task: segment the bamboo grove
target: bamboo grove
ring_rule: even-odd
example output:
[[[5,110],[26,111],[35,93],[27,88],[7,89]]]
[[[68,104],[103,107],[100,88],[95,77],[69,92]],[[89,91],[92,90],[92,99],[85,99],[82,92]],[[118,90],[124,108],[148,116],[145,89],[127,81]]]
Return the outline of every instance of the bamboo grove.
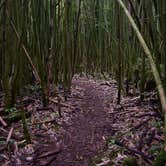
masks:
[[[117,102],[120,103],[121,93],[124,92],[124,81],[126,84],[126,94],[129,94],[129,84],[134,83],[139,84],[140,90],[140,97],[143,101],[146,82],[153,79],[151,67],[147,58],[129,21],[117,0],[0,0],[0,90],[4,92],[5,96],[5,104],[6,108],[13,107],[16,101],[16,97],[19,96],[22,88],[28,85],[37,85],[41,88],[43,104],[47,105],[51,85],[62,84],[67,92],[70,88],[72,77],[77,73],[85,73],[88,75],[97,75],[97,73],[104,75],[108,74],[118,82],[118,91]],[[124,3],[135,22],[147,45],[150,50],[165,91],[166,92],[166,0],[123,0]]]

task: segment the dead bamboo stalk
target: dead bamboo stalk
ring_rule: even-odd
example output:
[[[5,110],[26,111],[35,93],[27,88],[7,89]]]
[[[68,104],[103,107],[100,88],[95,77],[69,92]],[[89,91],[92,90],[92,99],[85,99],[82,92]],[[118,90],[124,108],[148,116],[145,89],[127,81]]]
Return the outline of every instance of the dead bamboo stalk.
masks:
[[[7,124],[0,115],[0,121],[5,128],[7,125]]]
[[[7,145],[9,141],[10,140],[14,130],[14,128],[12,127],[9,132],[8,136],[6,140]]]
[[[34,65],[32,60],[24,44],[22,42],[21,44],[21,48],[22,48],[29,63],[32,69],[33,74],[37,82],[37,84],[40,84],[41,82],[41,80],[38,73],[36,68],[35,65]],[[17,38],[20,42],[20,36],[15,26],[15,25],[11,19],[10,18],[10,23],[13,30],[16,35]],[[9,14],[7,10],[7,14],[9,18]]]

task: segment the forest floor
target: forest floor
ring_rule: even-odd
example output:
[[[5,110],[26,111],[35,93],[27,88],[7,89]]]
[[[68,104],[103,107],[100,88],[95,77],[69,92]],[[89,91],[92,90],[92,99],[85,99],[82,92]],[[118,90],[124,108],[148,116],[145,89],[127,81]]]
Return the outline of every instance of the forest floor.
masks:
[[[163,138],[162,127],[162,122],[158,113],[158,106],[156,97],[154,92],[147,93],[147,99],[142,104],[137,96],[127,97],[122,97],[121,105],[117,105],[117,86],[115,81],[112,80],[108,82],[80,77],[74,79],[72,83],[71,92],[66,101],[61,95],[61,105],[57,104],[57,99],[53,92],[51,98],[52,103],[46,108],[42,108],[40,101],[35,94],[24,98],[23,100],[26,105],[26,110],[31,111],[31,116],[27,121],[32,140],[32,144],[24,146],[21,122],[16,122],[6,127],[0,127],[0,134],[7,138],[10,134],[11,145],[6,146],[5,143],[0,150],[0,163],[3,165],[8,165],[57,166],[102,166],[121,165],[131,157],[136,159],[138,165],[152,165],[152,162],[162,147]],[[62,117],[59,117],[58,108],[62,109],[61,110]]]

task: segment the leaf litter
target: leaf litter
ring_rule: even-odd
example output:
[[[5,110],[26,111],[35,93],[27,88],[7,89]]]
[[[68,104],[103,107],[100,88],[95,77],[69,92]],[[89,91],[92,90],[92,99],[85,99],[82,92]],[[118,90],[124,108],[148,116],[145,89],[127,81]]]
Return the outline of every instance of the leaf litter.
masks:
[[[129,97],[123,95],[121,104],[117,106],[117,86],[115,80],[106,81],[90,79],[83,77],[73,79],[71,90],[66,102],[62,93],[58,95],[61,97],[61,108],[62,117],[59,117],[57,100],[57,96],[53,94],[56,88],[52,88],[52,92],[51,101],[47,108],[43,108],[41,102],[36,96],[41,96],[36,92],[23,98],[26,110],[31,112],[31,116],[27,119],[28,126],[32,139],[32,144],[26,145],[23,136],[22,126],[20,121],[5,126],[5,122],[1,117],[0,136],[0,162],[4,165],[35,165],[70,166],[85,166],[94,165],[99,166],[111,164],[117,166],[123,165],[124,160],[129,157],[133,157],[136,158],[138,165],[150,166],[162,147],[164,140],[162,122],[159,112],[158,113],[159,108],[156,95],[156,92],[147,92],[145,101],[141,104],[139,97],[135,96]],[[0,101],[0,113],[4,112],[3,96]]]

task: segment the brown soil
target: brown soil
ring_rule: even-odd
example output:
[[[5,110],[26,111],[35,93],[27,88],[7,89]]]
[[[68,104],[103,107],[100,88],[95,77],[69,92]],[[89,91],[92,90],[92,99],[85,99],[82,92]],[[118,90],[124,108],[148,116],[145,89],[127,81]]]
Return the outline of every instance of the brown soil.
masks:
[[[52,162],[51,166],[88,166],[90,163],[93,157],[103,151],[106,146],[106,138],[107,138],[115,133],[114,132],[111,128],[111,123],[109,118],[108,113],[105,109],[103,101],[100,96],[102,96],[103,95],[101,89],[98,89],[95,84],[88,82],[74,82],[74,84],[84,89],[84,97],[83,95],[82,101],[81,110],[76,113],[71,119],[72,123],[70,126],[64,124],[63,127],[65,131],[63,134],[62,139],[62,149],[61,153],[58,154],[56,159]]]
[[[140,103],[139,97],[122,97],[121,105],[117,105],[117,85],[113,80],[110,82],[105,82],[90,80],[86,78],[80,78],[77,80],[75,79],[72,84],[71,93],[68,97],[67,101],[61,100],[62,108],[62,119],[58,115],[58,111],[57,104],[50,104],[48,108],[42,108],[39,100],[34,99],[34,103],[29,103],[26,109],[32,112],[31,118],[28,119],[28,125],[32,138],[32,144],[17,148],[13,146],[10,154],[8,149],[3,151],[4,155],[0,163],[5,163],[5,165],[20,166],[20,165],[27,166],[91,166],[96,157],[100,159],[106,158],[116,166],[121,166],[126,158],[131,156],[136,158],[140,166],[141,165],[150,166],[158,153],[162,147],[162,143],[164,139],[162,129],[161,120],[156,111],[158,107],[155,103],[151,104],[154,99],[154,93],[149,93],[147,99],[144,103]],[[20,122],[13,124],[15,133],[12,138],[17,137],[21,139],[18,140],[23,140],[22,135],[22,127]],[[99,165],[104,165],[103,159],[94,163],[93,164],[100,163]],[[108,166],[110,164],[104,164]]]

